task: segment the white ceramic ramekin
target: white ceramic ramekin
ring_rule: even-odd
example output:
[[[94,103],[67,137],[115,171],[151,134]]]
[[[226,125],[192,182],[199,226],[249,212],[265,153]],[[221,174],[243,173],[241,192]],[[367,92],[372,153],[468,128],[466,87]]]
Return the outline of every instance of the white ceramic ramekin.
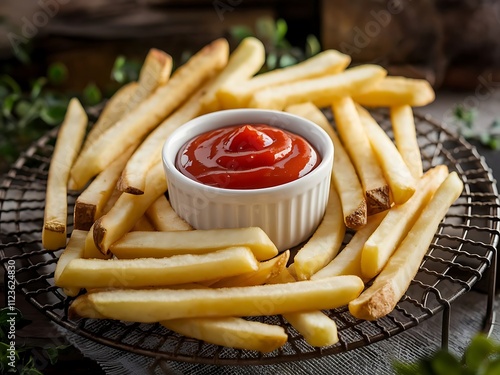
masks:
[[[311,235],[323,217],[328,199],[334,152],[333,145],[328,135],[319,126],[303,118],[284,112],[254,109],[236,109],[216,112],[201,116],[191,120],[174,131],[166,141],[162,151],[162,158],[168,183],[168,192],[171,205],[177,214],[197,229],[231,228],[256,226],[262,228],[276,245],[279,250],[283,251],[301,243]],[[321,162],[314,170],[299,179],[279,186],[257,189],[226,189],[204,185],[185,176],[175,166],[176,156],[181,146],[199,134],[222,127],[233,125],[262,123],[289,131],[303,137],[311,143],[321,156]]]

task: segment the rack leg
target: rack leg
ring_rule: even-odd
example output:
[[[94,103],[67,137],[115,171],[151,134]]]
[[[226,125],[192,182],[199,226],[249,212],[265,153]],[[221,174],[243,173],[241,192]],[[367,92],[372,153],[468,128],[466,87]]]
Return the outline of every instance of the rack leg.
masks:
[[[444,304],[443,314],[442,329],[442,335],[441,348],[448,351],[449,343],[450,322],[451,320],[451,306],[449,302],[447,301],[442,301]]]
[[[482,332],[490,336],[492,331],[493,325],[495,321],[496,315],[494,310],[494,306],[496,289],[497,267],[497,248],[493,253],[492,260],[492,264],[489,271],[488,280],[488,291],[486,311],[485,319],[483,325]]]

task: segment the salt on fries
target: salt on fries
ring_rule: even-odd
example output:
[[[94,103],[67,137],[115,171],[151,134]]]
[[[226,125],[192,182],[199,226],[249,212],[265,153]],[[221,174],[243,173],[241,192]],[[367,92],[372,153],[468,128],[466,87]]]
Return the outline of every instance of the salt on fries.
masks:
[[[116,319],[149,323],[158,322],[172,331],[218,345],[263,352],[272,351],[286,344],[287,334],[283,327],[248,320],[244,317],[280,314],[313,346],[333,346],[339,339],[335,322],[321,310],[347,305],[354,316],[361,319],[376,319],[389,313],[407,289],[421,262],[439,222],[462,189],[461,181],[444,166],[436,166],[424,174],[411,106],[426,105],[434,99],[434,91],[425,81],[386,76],[386,70],[377,65],[364,65],[349,69],[350,57],[333,50],[325,51],[295,66],[257,75],[265,59],[264,46],[256,38],[247,38],[229,55],[227,40],[220,39],[203,48],[170,76],[172,59],[164,52],[153,49],[147,55],[138,80],[123,87],[109,100],[97,122],[83,142],[87,119],[79,103],[73,99],[59,134],[49,173],[43,240],[44,247],[55,250],[66,245],[67,187],[82,190],[75,204],[74,230],[57,264],[54,280],[68,296],[78,296],[70,305],[70,315],[98,319]],[[168,186],[160,159],[161,145],[171,132],[193,117],[216,110],[240,107],[284,109],[316,123],[328,133],[335,147],[335,156],[330,197],[324,218],[307,242],[298,249],[281,253],[261,228],[195,230],[175,213],[168,199]],[[394,143],[362,106],[390,106]],[[319,108],[332,106],[336,130]],[[342,246],[346,227],[356,231],[348,243]],[[365,283],[374,278],[373,285],[364,291]]]

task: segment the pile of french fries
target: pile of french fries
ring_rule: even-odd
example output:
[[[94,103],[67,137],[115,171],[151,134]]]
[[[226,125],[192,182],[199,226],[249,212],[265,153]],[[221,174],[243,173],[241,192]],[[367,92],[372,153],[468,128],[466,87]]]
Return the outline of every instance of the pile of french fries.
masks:
[[[381,318],[392,311],[415,275],[440,222],[464,188],[460,178],[441,164],[424,173],[416,134],[412,107],[428,104],[434,99],[434,93],[427,81],[387,76],[386,70],[376,65],[349,67],[351,57],[329,49],[297,65],[257,75],[265,59],[264,47],[258,39],[246,38],[230,55],[227,40],[219,39],[206,46],[171,75],[172,59],[167,53],[153,49],[146,58],[138,80],[123,87],[107,103],[100,117],[85,138],[88,119],[77,98],[71,101],[57,139],[48,177],[42,240],[46,249],[64,249],[57,264],[54,283],[75,298],[70,307],[71,316],[162,324],[172,331],[218,345],[269,353],[287,342],[287,334],[283,327],[245,319],[245,317],[281,314],[313,346],[330,346],[338,341],[336,322],[321,311],[347,305],[353,317],[369,320]],[[335,157],[329,201],[323,220],[311,238],[291,258],[289,250],[281,253],[260,228],[195,230],[175,214],[166,197],[168,186],[162,167],[160,150],[166,138],[186,121],[207,112],[240,107],[268,108],[287,111],[315,122],[329,134],[335,147]],[[391,140],[365,107],[389,107],[395,141]],[[67,189],[80,190],[74,212],[74,228],[67,244]],[[336,131],[322,113],[319,107],[332,107]],[[355,232],[349,243],[341,249],[347,227]]]

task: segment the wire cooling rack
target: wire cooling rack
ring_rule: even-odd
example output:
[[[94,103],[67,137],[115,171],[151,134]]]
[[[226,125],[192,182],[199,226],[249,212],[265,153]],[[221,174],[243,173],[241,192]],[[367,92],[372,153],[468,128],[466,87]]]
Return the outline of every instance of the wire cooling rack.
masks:
[[[176,334],[157,324],[144,324],[107,320],[80,319],[70,320],[67,314],[72,298],[66,297],[58,287],[54,286],[54,270],[61,251],[47,251],[41,245],[41,233],[48,169],[55,141],[56,130],[50,132],[33,144],[17,161],[3,179],[0,189],[0,255],[3,266],[15,263],[17,288],[36,307],[54,322],[82,336],[111,347],[158,358],[196,363],[235,365],[266,364],[312,358],[343,352],[391,337],[444,310],[443,341],[446,345],[449,329],[447,319],[451,302],[468,291],[491,265],[493,276],[496,271],[496,248],[499,237],[499,202],[496,185],[489,169],[474,147],[439,124],[428,118],[416,114],[415,119],[424,168],[444,164],[459,174],[465,185],[463,193],[451,208],[440,225],[416,276],[408,290],[393,312],[381,319],[371,322],[355,319],[345,306],[325,312],[338,324],[339,343],[329,347],[315,348],[307,344],[301,335],[280,316],[254,317],[250,319],[283,326],[289,337],[288,343],[281,348],[266,354],[217,346]],[[375,112],[374,115],[384,129],[392,136],[387,112]],[[72,214],[77,193],[69,195],[68,234],[72,231]],[[486,317],[491,319],[494,284],[492,276]],[[347,233],[344,243],[348,242],[353,233]]]

